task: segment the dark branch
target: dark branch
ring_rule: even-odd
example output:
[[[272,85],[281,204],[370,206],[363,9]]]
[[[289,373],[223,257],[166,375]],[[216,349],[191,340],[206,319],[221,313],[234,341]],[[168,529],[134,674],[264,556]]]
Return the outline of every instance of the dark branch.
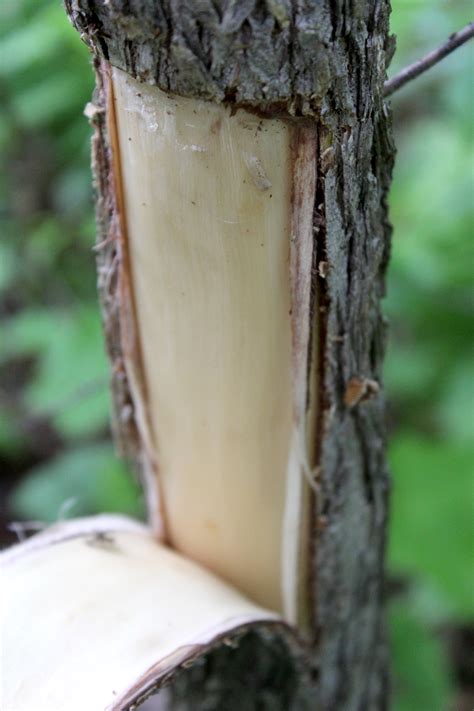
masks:
[[[414,63],[406,67],[393,77],[385,82],[384,87],[384,96],[388,97],[407,83],[418,76],[437,63],[457,48],[474,36],[474,22],[471,22],[461,30],[451,35],[445,43],[422,58]]]

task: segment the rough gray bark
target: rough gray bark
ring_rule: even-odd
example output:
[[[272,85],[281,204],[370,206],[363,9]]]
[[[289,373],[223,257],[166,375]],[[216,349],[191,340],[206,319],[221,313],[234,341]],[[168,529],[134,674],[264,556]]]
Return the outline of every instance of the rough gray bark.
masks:
[[[224,709],[384,709],[387,704],[387,669],[382,617],[383,557],[386,527],[388,482],[385,458],[384,402],[380,379],[386,331],[380,308],[390,241],[386,202],[394,153],[387,110],[383,103],[383,85],[392,45],[388,36],[389,0],[77,0],[65,0],[69,16],[95,54],[141,80],[184,95],[243,105],[267,114],[279,113],[312,119],[318,125],[318,190],[314,216],[315,252],[314,277],[315,309],[320,333],[317,357],[320,367],[317,486],[319,492],[313,507],[312,587],[313,631],[305,672],[282,644],[266,642],[265,633],[250,632],[237,650],[215,649],[200,663],[179,675],[172,686],[175,708]],[[117,337],[120,327],[115,296],[120,249],[106,129],[100,105],[101,85],[99,76],[95,147],[95,172],[98,190],[99,275],[110,354],[114,364],[115,390],[123,440],[136,459],[140,456],[133,420],[133,405],[128,397]]]

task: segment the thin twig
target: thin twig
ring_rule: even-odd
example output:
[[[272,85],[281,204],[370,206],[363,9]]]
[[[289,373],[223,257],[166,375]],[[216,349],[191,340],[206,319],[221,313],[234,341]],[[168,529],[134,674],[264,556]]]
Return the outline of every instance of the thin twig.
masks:
[[[429,53],[419,60],[403,69],[393,77],[385,82],[384,87],[384,96],[388,97],[407,83],[418,76],[437,63],[457,48],[466,42],[474,36],[474,22],[471,22],[461,30],[451,35],[445,43],[438,48]]]
[[[26,532],[31,531],[35,532],[43,530],[49,525],[45,522],[37,521],[13,521],[7,524],[7,529],[13,532],[17,537],[19,542],[22,542],[27,539]]]

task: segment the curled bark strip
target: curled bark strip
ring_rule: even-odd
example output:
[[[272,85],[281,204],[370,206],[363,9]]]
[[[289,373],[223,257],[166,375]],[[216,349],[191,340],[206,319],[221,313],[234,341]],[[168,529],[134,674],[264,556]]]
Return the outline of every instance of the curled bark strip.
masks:
[[[94,108],[91,118],[94,134],[92,141],[92,165],[97,194],[96,204],[98,289],[102,308],[102,317],[108,354],[111,362],[111,385],[113,404],[113,422],[115,439],[119,452],[135,464],[145,490],[149,520],[158,537],[164,538],[163,516],[157,484],[157,462],[154,454],[153,439],[147,410],[146,387],[134,312],[133,291],[131,287],[126,236],[126,226],[123,206],[117,148],[113,151],[113,144],[117,141],[113,95],[109,64],[98,59],[95,63],[96,73],[96,86]]]
[[[124,517],[104,515],[57,524],[40,534],[0,555],[2,570],[2,598],[10,613],[2,626],[2,643],[9,652],[2,661],[2,707],[19,711],[66,708],[70,711],[123,711],[133,709],[191,665],[203,663],[212,650],[233,647],[250,635],[262,634],[262,647],[281,646],[295,667],[301,666],[304,649],[292,631],[274,613],[260,608],[211,574],[157,542],[148,528]],[[19,657],[15,652],[19,633],[28,640]]]

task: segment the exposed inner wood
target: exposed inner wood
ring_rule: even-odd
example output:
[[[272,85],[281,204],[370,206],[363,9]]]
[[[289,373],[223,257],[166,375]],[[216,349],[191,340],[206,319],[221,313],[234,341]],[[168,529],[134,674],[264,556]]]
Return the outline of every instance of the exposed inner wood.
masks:
[[[0,555],[2,574],[2,612],[1,637],[5,652],[2,656],[2,708],[14,711],[49,711],[124,710],[139,695],[171,673],[182,663],[204,653],[224,635],[231,635],[242,627],[258,621],[271,625],[277,621],[277,615],[259,607],[211,573],[156,541],[151,531],[124,518],[112,516],[101,516],[61,523]]]
[[[209,568],[257,602],[282,613],[294,623],[301,619],[301,590],[307,533],[304,522],[308,492],[304,470],[310,474],[310,456],[306,434],[306,417],[312,229],[312,193],[314,189],[314,137],[280,119],[262,119],[247,112],[202,101],[181,98],[139,83],[115,69],[113,77],[126,227],[135,303],[167,537],[176,549]],[[301,184],[295,200],[296,169]]]

